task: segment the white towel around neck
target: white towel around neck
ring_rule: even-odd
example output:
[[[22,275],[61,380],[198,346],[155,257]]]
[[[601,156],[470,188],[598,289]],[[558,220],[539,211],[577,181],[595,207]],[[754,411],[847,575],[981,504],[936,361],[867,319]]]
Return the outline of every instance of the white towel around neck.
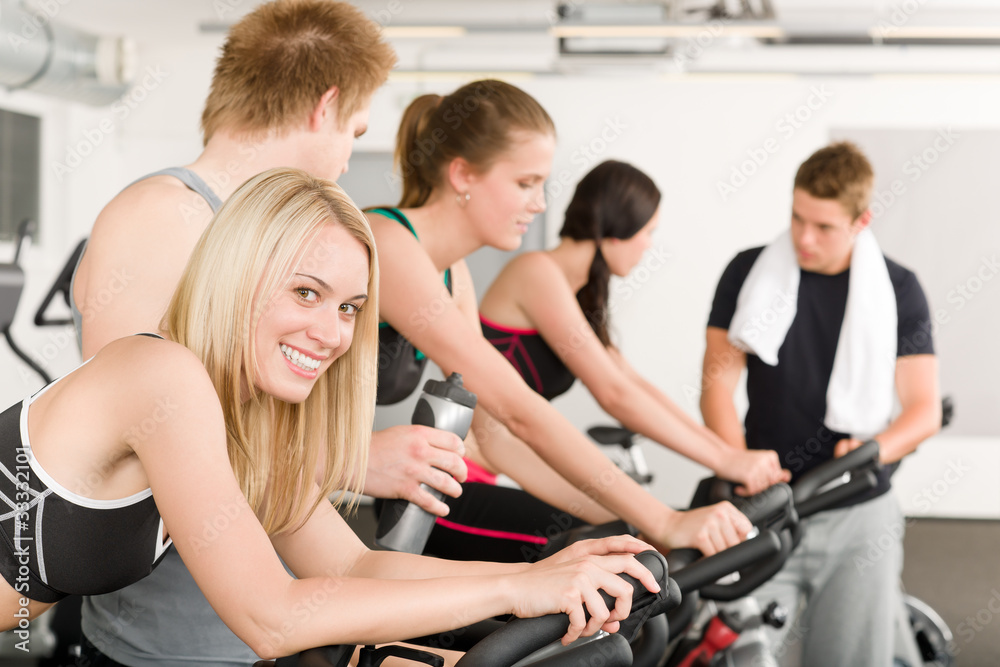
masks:
[[[829,429],[863,439],[873,437],[888,425],[895,406],[895,364],[897,348],[897,311],[895,294],[884,257],[871,229],[865,229],[856,237],[852,251],[847,303],[827,392],[827,408],[824,423]],[[763,250],[750,270],[737,298],[737,306],[727,335],[732,345],[758,356],[764,363],[773,366],[778,364],[778,352],[796,315],[800,272],[790,232],[785,232]]]

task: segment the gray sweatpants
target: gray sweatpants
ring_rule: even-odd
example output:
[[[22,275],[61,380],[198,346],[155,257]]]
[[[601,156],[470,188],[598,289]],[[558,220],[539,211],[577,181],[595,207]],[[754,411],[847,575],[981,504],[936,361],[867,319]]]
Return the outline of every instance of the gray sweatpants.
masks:
[[[896,500],[891,492],[861,504],[818,514],[804,521],[805,536],[782,570],[754,594],[762,608],[775,599],[789,611],[788,621],[782,630],[767,627],[766,632],[773,653],[782,667],[890,667],[893,663],[896,627],[902,608],[900,585],[903,558],[902,541],[905,525]],[[915,645],[911,637],[899,637],[905,645],[903,657],[915,656]]]

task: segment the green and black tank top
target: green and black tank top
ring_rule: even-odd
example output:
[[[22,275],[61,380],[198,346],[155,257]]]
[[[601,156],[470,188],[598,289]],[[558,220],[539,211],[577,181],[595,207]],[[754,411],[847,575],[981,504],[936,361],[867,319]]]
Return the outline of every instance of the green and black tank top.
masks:
[[[380,322],[379,327],[379,352],[377,404],[386,405],[400,402],[412,394],[418,387],[428,358],[386,322]],[[397,221],[408,229],[419,242],[419,238],[409,220],[396,208],[380,208],[372,208],[368,211]],[[449,293],[453,293],[450,267],[444,273],[444,283]]]

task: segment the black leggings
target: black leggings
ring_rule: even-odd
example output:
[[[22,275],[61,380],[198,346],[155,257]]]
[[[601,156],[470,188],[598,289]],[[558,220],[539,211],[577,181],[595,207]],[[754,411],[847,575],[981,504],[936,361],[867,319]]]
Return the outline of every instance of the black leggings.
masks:
[[[462,484],[463,492],[459,498],[445,498],[451,512],[435,524],[425,550],[426,554],[457,560],[483,560],[503,562],[535,562],[548,541],[557,534],[585,524],[573,516],[536,498],[523,490],[474,482]]]

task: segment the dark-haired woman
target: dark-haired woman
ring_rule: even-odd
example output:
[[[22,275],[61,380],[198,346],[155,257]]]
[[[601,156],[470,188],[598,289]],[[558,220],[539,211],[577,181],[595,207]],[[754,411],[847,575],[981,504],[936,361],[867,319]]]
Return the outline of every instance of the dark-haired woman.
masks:
[[[488,501],[489,492],[474,482],[464,485],[461,514],[453,502],[444,529],[497,543],[487,555],[497,559],[504,540],[534,549],[575,517],[594,524],[620,517],[640,529],[645,539],[664,549],[693,546],[711,554],[741,541],[750,527],[745,517],[727,502],[691,512],[677,512],[664,505],[620,471],[591,442],[530,387],[482,334],[474,289],[464,258],[484,245],[510,251],[517,248],[534,215],[544,210],[544,184],[550,170],[555,146],[555,131],[551,118],[533,98],[514,86],[498,81],[476,81],[446,96],[425,95],[414,100],[403,115],[395,156],[404,181],[400,207],[376,209],[369,213],[382,268],[379,316],[385,326],[380,331],[379,390],[381,403],[398,401],[417,389],[424,354],[446,373],[460,372],[470,390],[476,393],[488,427],[479,429],[467,444],[473,456],[477,448],[518,439],[529,446],[523,449],[551,466],[555,508],[536,507],[532,514],[541,520],[508,525],[493,519],[523,519],[527,513],[504,501]]]
[[[559,245],[549,251],[526,253],[507,264],[480,303],[480,318],[485,336],[504,354],[530,386],[549,400],[567,391],[578,377],[606,412],[627,427],[705,466],[724,478],[741,483],[747,493],[756,493],[779,481],[787,481],[787,471],[781,471],[778,458],[773,451],[734,450],[713,433],[696,422],[663,393],[635,371],[611,341],[609,333],[609,277],[626,277],[641,261],[657,226],[661,193],[647,174],[624,162],[605,161],[582,178],[567,209]],[[500,453],[502,471],[532,491],[545,482],[536,467]]]

